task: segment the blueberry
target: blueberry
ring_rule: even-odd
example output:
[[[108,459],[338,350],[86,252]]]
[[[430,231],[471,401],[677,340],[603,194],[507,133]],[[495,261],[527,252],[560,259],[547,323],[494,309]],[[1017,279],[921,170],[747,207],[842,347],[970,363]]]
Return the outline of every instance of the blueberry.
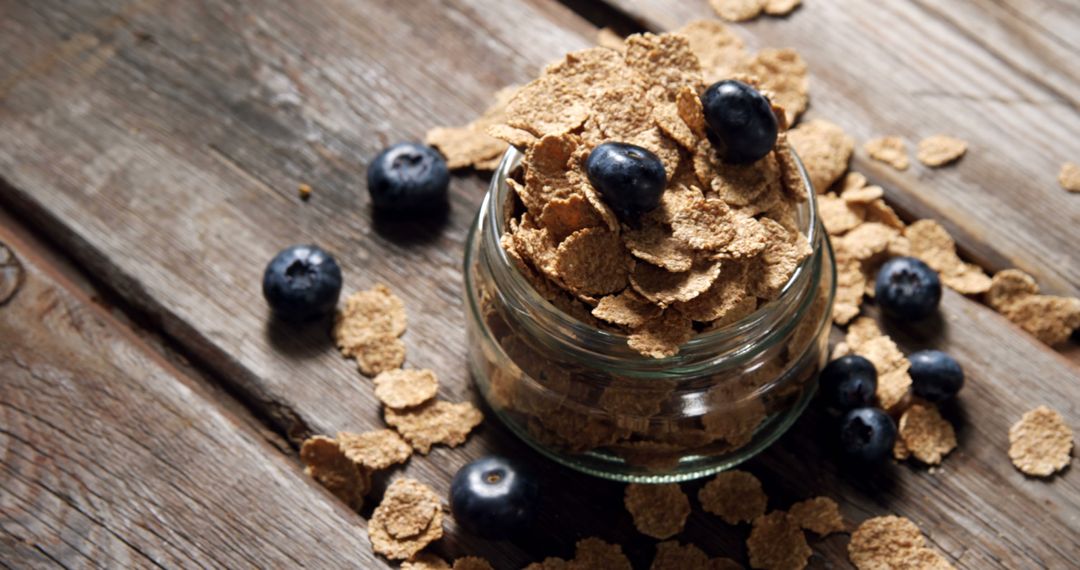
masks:
[[[450,176],[446,163],[440,154],[430,147],[414,143],[399,143],[388,148],[379,153],[369,166],[367,173],[368,189],[375,209],[390,211],[434,209],[446,206]]]
[[[914,394],[932,402],[940,402],[955,396],[962,387],[964,382],[964,375],[960,364],[953,358],[942,351],[934,350],[924,350],[910,354],[908,358],[910,365],[909,373],[912,379],[912,387]]]
[[[771,151],[778,137],[778,122],[768,99],[748,84],[734,80],[723,80],[711,85],[701,97],[705,117],[709,127],[709,135],[722,160],[729,163],[750,163],[761,159]]]
[[[275,315],[287,320],[297,321],[310,319],[331,312],[336,306],[342,286],[342,273],[336,261],[329,253],[314,245],[295,245],[282,250],[267,264],[263,277],[263,294]]]
[[[655,209],[658,205],[666,184],[666,173],[662,161],[654,154],[646,149],[631,144],[615,142],[605,142],[594,148],[586,160],[586,172],[591,185],[597,189],[607,204],[623,222],[634,226],[642,214]]]
[[[892,419],[881,409],[870,407],[864,407],[851,410],[841,420],[840,436],[841,448],[846,455],[855,459],[866,462],[877,462],[890,455],[896,439],[897,429]]]
[[[821,390],[829,405],[842,411],[846,411],[856,408],[872,405],[877,385],[877,372],[873,364],[866,358],[856,355],[847,355],[830,362],[823,370],[820,377]]]
[[[473,461],[461,468],[453,478],[450,491],[451,510],[456,523],[471,533],[484,538],[495,539],[507,538],[527,530],[535,520],[539,496],[539,484],[505,458],[492,456]]]
[[[937,273],[922,261],[911,257],[897,257],[887,261],[878,272],[875,287],[875,299],[886,315],[896,318],[908,320],[917,320],[927,317],[935,311],[940,301],[942,294],[941,282]]]

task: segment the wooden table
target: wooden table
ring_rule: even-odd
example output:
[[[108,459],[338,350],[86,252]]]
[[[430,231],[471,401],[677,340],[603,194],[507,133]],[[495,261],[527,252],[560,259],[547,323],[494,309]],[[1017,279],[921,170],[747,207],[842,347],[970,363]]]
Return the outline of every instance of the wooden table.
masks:
[[[431,126],[467,123],[499,87],[528,79],[545,62],[592,43],[598,24],[625,32],[671,29],[710,12],[704,0],[608,0],[601,2],[538,0],[280,0],[163,2],[159,0],[0,0],[0,238],[23,263],[25,279],[12,301],[0,307],[0,563],[7,567],[52,566],[382,567],[363,530],[372,506],[353,514],[303,475],[294,450],[307,434],[382,427],[370,385],[331,347],[325,327],[288,328],[269,324],[258,286],[264,262],[283,245],[314,241],[338,254],[349,291],[387,282],[406,302],[412,323],[405,338],[411,365],[437,369],[447,399],[474,398],[466,373],[460,265],[465,232],[485,189],[485,176],[459,175],[452,184],[452,208],[445,221],[394,222],[371,217],[363,177],[367,162],[388,142],[419,138]],[[972,148],[957,168],[896,172],[858,156],[853,166],[887,189],[887,198],[909,218],[934,217],[955,233],[963,253],[991,271],[1015,265],[1035,275],[1046,292],[1080,295],[1080,198],[1056,187],[1059,164],[1080,159],[1080,10],[1069,0],[999,2],[809,0],[788,19],[764,18],[738,28],[751,46],[795,46],[812,66],[812,116],[828,117],[860,139],[895,133],[913,140],[942,130],[968,139]],[[891,464],[869,474],[838,468],[821,415],[812,411],[778,444],[746,466],[762,479],[774,509],[819,493],[838,499],[850,524],[887,512],[909,516],[960,568],[1066,568],[1080,561],[1080,479],[1071,471],[1047,481],[1024,478],[1005,457],[1007,427],[1026,409],[1048,402],[1080,429],[1080,351],[1074,341],[1056,353],[974,300],[947,293],[940,325],[890,330],[905,352],[933,345],[962,361],[970,377],[960,402],[946,412],[958,426],[959,448],[936,470]],[[447,558],[476,553],[510,569],[550,555],[570,556],[576,539],[594,535],[622,544],[639,569],[647,567],[655,546],[636,533],[621,504],[622,486],[569,472],[529,452],[491,419],[461,449],[440,448],[376,479],[376,498],[390,478],[407,473],[446,493],[453,472],[472,458],[495,452],[517,457],[540,476],[546,490],[538,532],[511,544],[480,541],[447,524],[447,536],[431,549]],[[696,508],[681,539],[745,562],[746,527],[732,528]],[[846,567],[846,534],[814,542],[813,567]],[[306,204],[295,195],[300,182],[316,188]]]

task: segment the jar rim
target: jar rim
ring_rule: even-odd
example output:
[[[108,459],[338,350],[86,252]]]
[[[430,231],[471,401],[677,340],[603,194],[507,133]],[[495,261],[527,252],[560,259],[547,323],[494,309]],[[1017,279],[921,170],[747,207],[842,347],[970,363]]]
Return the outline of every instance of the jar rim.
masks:
[[[626,348],[629,335],[600,328],[581,321],[547,301],[524,276],[500,244],[500,239],[507,227],[502,215],[503,208],[499,207],[512,191],[506,181],[525,156],[512,145],[504,154],[493,176],[489,189],[482,203],[474,230],[491,233],[498,265],[508,269],[505,276],[513,290],[514,297],[523,299],[531,310],[540,311],[544,319],[550,319],[555,329],[572,331],[579,336],[586,335],[599,344]],[[800,263],[782,288],[777,298],[762,305],[749,315],[716,330],[698,333],[680,347],[679,354],[670,357],[650,360],[658,369],[680,361],[680,355],[726,345],[744,338],[752,331],[758,330],[785,305],[798,301],[798,285],[811,278],[813,261],[821,254],[817,242],[825,236],[818,217],[815,191],[803,164],[793,149],[791,149],[807,199],[805,203],[805,216],[800,216],[800,230],[814,249],[814,253]],[[800,315],[809,307],[813,295],[805,295],[802,306],[794,308]],[[779,323],[782,328],[793,328],[799,319],[790,319],[789,323]],[[824,239],[821,247],[831,247]],[[476,235],[471,235],[469,239],[481,239]],[[465,251],[472,251],[471,243]]]

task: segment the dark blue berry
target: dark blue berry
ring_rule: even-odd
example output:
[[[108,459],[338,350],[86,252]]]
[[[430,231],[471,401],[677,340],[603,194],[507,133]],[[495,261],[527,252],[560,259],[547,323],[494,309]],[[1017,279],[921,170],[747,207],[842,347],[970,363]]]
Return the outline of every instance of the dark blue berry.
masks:
[[[849,457],[865,462],[877,462],[890,455],[895,442],[897,430],[895,423],[885,412],[877,408],[865,407],[854,409],[848,412],[841,421],[840,435],[841,449]]]
[[[953,358],[942,351],[934,350],[924,350],[910,354],[908,358],[910,365],[909,373],[912,380],[912,387],[914,394],[931,402],[940,402],[955,396],[962,387],[964,382],[964,375],[960,364]]]
[[[820,384],[823,395],[829,405],[841,411],[846,411],[856,408],[870,406],[873,402],[877,384],[877,372],[873,364],[866,358],[856,355],[847,355],[830,362],[823,370],[820,377]]]
[[[705,119],[709,126],[709,136],[722,160],[729,163],[751,163],[761,159],[771,151],[778,137],[778,122],[768,99],[748,84],[734,80],[723,80],[711,85],[701,97]]]
[[[434,209],[446,206],[450,176],[446,163],[440,154],[430,147],[413,143],[399,143],[388,148],[379,153],[369,166],[367,174],[368,188],[375,209],[390,211]]]
[[[662,161],[654,154],[646,149],[630,144],[615,142],[604,142],[592,150],[585,163],[587,176],[593,187],[597,189],[607,204],[622,221],[632,225],[636,224],[641,215],[657,207],[666,184],[666,173]]]
[[[535,520],[539,498],[539,484],[506,458],[492,456],[473,461],[460,469],[453,478],[450,491],[451,510],[457,524],[472,534],[485,538],[494,539],[506,538],[528,530]]]
[[[877,275],[875,287],[875,299],[885,314],[891,317],[906,320],[917,320],[927,317],[936,310],[942,295],[942,286],[937,272],[920,260],[910,257],[897,257],[889,260],[882,266]]]
[[[286,320],[305,320],[327,314],[335,308],[342,288],[342,273],[334,258],[327,252],[314,245],[296,245],[282,250],[267,265],[263,278],[263,293],[274,314]]]

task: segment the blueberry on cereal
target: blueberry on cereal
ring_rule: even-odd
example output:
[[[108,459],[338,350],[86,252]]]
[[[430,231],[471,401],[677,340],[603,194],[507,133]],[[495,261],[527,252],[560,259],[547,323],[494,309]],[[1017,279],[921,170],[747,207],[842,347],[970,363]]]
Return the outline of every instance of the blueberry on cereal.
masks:
[[[907,356],[910,363],[909,375],[912,379],[912,387],[914,394],[931,402],[940,402],[955,396],[962,387],[964,382],[964,376],[962,368],[956,360],[944,352],[936,350],[922,350]]]
[[[450,491],[450,505],[455,521],[468,532],[484,538],[497,539],[509,537],[527,530],[535,520],[539,497],[539,485],[532,477],[505,458],[490,456],[471,462],[460,469],[453,478]]]
[[[896,440],[897,428],[893,420],[881,409],[870,407],[863,407],[851,410],[841,419],[840,434],[840,442],[842,451],[849,457],[863,462],[870,463],[880,461],[891,454]]]
[[[446,205],[450,177],[446,162],[440,154],[430,147],[414,143],[400,143],[387,148],[377,155],[369,166],[367,173],[368,188],[374,207],[379,210],[391,211],[435,209]]]
[[[327,314],[336,306],[342,286],[342,273],[336,261],[329,253],[314,245],[295,245],[280,251],[265,268],[263,279],[263,294],[275,315],[286,320],[297,321],[306,320]]]
[[[872,362],[862,356],[851,354],[839,358],[829,363],[823,370],[820,377],[820,385],[824,398],[830,406],[842,411],[846,411],[856,408],[872,405],[877,386],[877,372]]]
[[[641,215],[654,209],[658,206],[666,184],[666,173],[662,161],[651,151],[635,145],[616,142],[605,142],[593,148],[585,163],[588,180],[599,192],[607,204],[623,222],[634,225]]]
[[[748,84],[735,80],[723,80],[711,85],[701,97],[704,115],[709,127],[709,136],[723,162],[744,164],[755,162],[766,156],[775,145],[778,135],[778,122],[768,99]]]
[[[906,320],[918,320],[927,317],[936,310],[942,295],[942,287],[938,273],[921,260],[911,257],[896,257],[883,264],[877,275],[875,286],[875,299],[884,312],[890,317]]]

